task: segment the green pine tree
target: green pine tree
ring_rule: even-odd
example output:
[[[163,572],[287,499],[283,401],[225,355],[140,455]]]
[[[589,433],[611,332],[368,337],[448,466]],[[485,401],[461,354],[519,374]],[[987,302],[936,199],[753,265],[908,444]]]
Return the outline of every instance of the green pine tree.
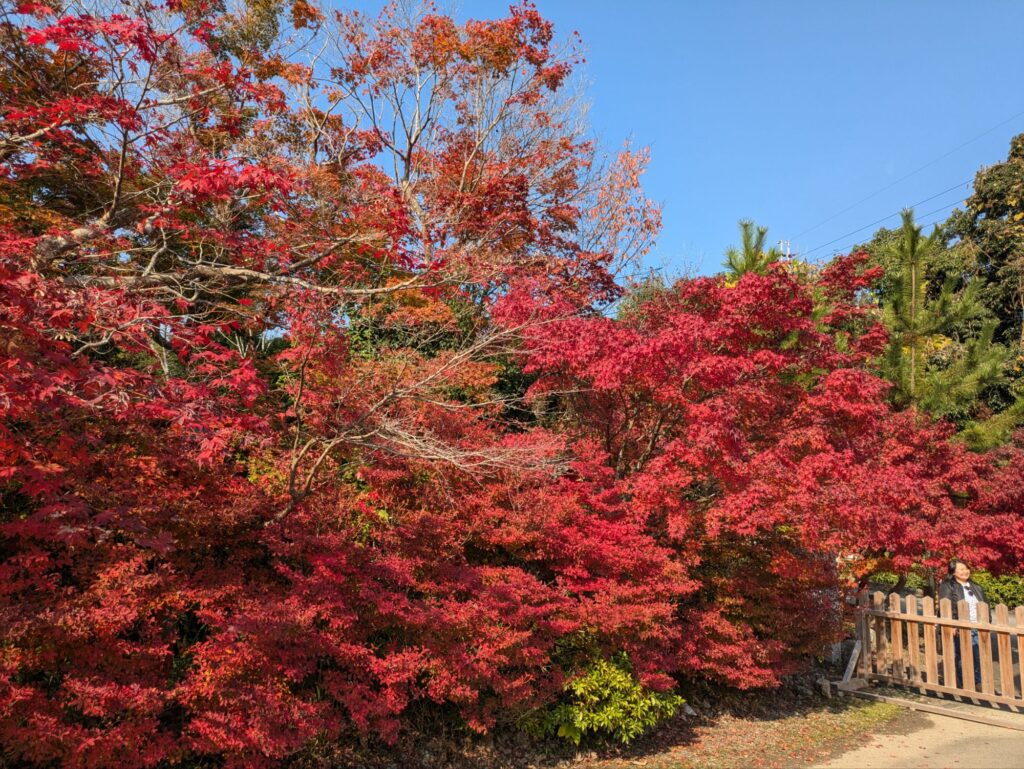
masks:
[[[738,222],[741,235],[741,245],[739,249],[734,246],[729,248],[725,253],[725,266],[729,281],[734,281],[748,273],[764,273],[771,264],[782,258],[783,254],[779,249],[773,246],[765,250],[765,244],[768,228],[756,225],[752,220],[745,219]]]
[[[902,213],[902,225],[897,238],[890,239],[886,256],[892,271],[882,300],[885,323],[890,333],[890,343],[883,364],[883,374],[896,385],[894,400],[901,405],[915,405],[935,416],[947,418],[961,426],[966,426],[982,413],[985,393],[1004,381],[1010,354],[1004,346],[993,341],[997,322],[980,302],[978,281],[947,272],[940,287],[929,290],[930,266],[941,259],[946,244],[938,227],[926,238],[914,222],[911,210]]]
[[[1000,445],[1007,442],[1016,428],[1024,422],[1024,395],[1018,395],[1017,399],[1008,407],[997,413],[969,422],[960,433],[961,438],[973,449],[983,451]]]

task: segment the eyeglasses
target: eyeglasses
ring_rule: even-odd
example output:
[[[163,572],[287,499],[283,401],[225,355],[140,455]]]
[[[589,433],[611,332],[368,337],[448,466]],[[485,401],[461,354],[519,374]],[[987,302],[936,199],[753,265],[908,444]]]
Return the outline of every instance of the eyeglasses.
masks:
[[[969,596],[974,597],[974,593],[971,587],[965,587],[965,593]]]

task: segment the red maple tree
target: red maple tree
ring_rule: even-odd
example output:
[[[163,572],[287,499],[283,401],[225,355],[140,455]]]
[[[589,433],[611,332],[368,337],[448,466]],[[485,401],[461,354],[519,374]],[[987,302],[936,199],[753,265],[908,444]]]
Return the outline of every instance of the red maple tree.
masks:
[[[690,675],[711,676],[742,687],[767,685],[836,638],[842,617],[839,601],[846,578],[863,576],[884,565],[902,572],[914,565],[937,566],[956,551],[982,565],[1018,552],[1010,542],[1021,521],[1004,481],[993,482],[994,464],[950,441],[951,429],[911,411],[894,414],[884,398],[890,385],[867,372],[864,364],[884,348],[885,332],[856,301],[856,292],[878,277],[861,254],[839,260],[822,273],[805,275],[779,265],[767,275],[748,274],[732,287],[722,278],[683,280],[625,308],[619,318],[579,316],[551,321],[530,335],[525,366],[538,377],[531,390],[535,399],[557,399],[560,430],[600,446],[639,522],[662,546],[671,547],[690,584],[679,605],[680,639],[677,669]],[[509,299],[508,315],[516,318],[524,301]],[[1005,463],[1001,473],[1020,474]]]
[[[718,279],[686,280],[615,320],[606,312],[658,229],[659,212],[640,191],[645,151],[602,158],[580,127],[579,108],[564,86],[578,54],[557,48],[551,25],[526,3],[499,20],[459,23],[437,13],[327,14],[302,1],[230,8],[200,0],[126,4],[120,16],[31,2],[0,10],[0,554],[0,742],[12,757],[42,765],[143,767],[215,756],[237,767],[276,763],[318,737],[336,738],[354,729],[392,739],[420,706],[446,705],[477,730],[554,700],[566,679],[597,658],[625,651],[645,685],[666,689],[676,674],[715,676],[742,686],[770,683],[835,629],[821,618],[837,597],[836,555],[887,557],[898,566],[938,558],[955,546],[1006,568],[1019,564],[1020,478],[1010,448],[997,458],[971,456],[914,413],[893,415],[884,402],[885,385],[862,370],[883,340],[854,300],[868,279],[855,258],[820,276],[752,275],[731,288]]]

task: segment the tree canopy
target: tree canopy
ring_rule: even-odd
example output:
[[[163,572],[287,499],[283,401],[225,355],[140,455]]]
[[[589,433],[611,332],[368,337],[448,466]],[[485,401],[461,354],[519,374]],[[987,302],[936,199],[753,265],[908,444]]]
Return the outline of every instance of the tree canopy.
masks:
[[[65,767],[278,766],[318,741],[395,738],[430,707],[462,728],[482,732],[573,703],[573,684],[613,673],[620,690],[671,711],[678,680],[699,678],[742,688],[773,685],[839,634],[841,591],[878,567],[936,566],[955,553],[998,570],[1020,569],[1023,486],[1017,445],[973,453],[914,402],[894,405],[876,367],[891,337],[862,299],[881,275],[862,253],[815,272],[762,260],[741,274],[681,280],[637,296],[617,318],[609,313],[659,229],[660,213],[639,184],[649,155],[628,146],[606,158],[589,137],[568,81],[580,56],[529,3],[512,7],[504,18],[460,23],[436,11],[325,12],[302,0],[227,5],[176,0],[165,4],[4,6],[0,20],[0,620],[0,745],[14,762]],[[764,237],[751,231],[750,254],[761,255]]]
[[[954,212],[949,221],[950,232],[963,240],[975,257],[978,270],[986,285],[985,300],[999,321],[997,340],[1024,345],[1024,133],[1012,139],[1007,161],[981,169],[976,176],[972,195],[968,198],[965,210]]]

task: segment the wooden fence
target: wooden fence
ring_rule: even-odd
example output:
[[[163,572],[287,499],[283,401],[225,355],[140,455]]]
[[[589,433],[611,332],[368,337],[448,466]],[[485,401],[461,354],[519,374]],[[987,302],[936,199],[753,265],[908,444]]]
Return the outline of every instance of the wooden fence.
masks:
[[[1021,664],[1024,659],[1024,607],[1016,607],[1012,612],[1003,604],[995,606],[993,618],[987,603],[977,604],[977,622],[954,618],[950,599],[938,601],[938,615],[933,599],[877,592],[869,596],[866,591],[860,594],[856,623],[857,636],[861,643],[859,674],[865,679],[885,682],[929,692],[943,693],[999,705],[1024,708],[1024,681],[1021,677]],[[967,603],[961,600],[957,607],[957,617],[970,617]],[[972,652],[972,629],[978,632],[977,660]],[[980,667],[980,685],[975,685],[975,665]],[[960,682],[957,675],[957,638],[959,642]]]

